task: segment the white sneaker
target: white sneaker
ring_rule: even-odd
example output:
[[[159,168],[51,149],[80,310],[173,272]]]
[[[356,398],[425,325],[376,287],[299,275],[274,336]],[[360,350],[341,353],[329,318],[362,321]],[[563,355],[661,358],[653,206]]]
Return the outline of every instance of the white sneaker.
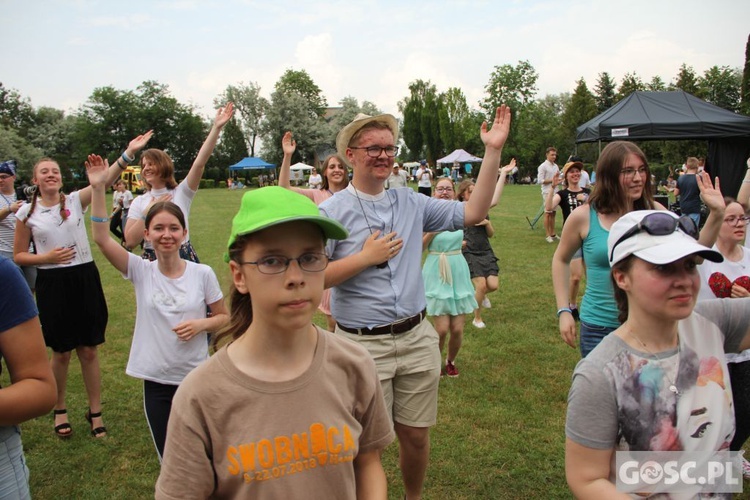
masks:
[[[560,236],[556,235],[555,235],[552,237],[556,240],[560,240]]]
[[[491,303],[488,297],[485,296],[485,297],[482,302],[482,307],[486,309],[490,309],[491,307]]]
[[[479,329],[482,329],[486,327],[486,324],[482,321],[476,321],[476,319],[472,320],[472,322],[473,326]]]
[[[553,243],[555,240],[553,236],[548,236],[547,235],[546,240],[548,243]]]

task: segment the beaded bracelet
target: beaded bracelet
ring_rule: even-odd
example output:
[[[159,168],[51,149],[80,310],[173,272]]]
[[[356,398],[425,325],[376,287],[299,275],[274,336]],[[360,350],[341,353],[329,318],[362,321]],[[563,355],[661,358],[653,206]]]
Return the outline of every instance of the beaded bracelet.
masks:
[[[92,215],[90,218],[92,222],[103,223],[110,221],[108,217],[101,218],[103,217],[97,217]]]

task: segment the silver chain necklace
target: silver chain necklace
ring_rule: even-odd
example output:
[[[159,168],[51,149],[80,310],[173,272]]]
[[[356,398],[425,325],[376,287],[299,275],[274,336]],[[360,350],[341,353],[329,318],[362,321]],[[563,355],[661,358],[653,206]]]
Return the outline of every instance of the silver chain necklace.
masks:
[[[365,219],[366,224],[371,235],[373,234],[373,230],[370,224],[365,211],[362,201],[359,196],[357,188],[356,188],[353,183],[351,185],[354,191],[355,195],[357,199],[363,215]],[[390,204],[391,214],[391,229],[388,233],[384,233],[380,236],[393,232],[394,215],[394,209],[393,204],[390,198],[385,192],[385,195],[388,199]],[[385,268],[389,262],[387,260],[375,266],[376,268],[381,269]],[[386,231],[385,222],[384,223],[383,231]],[[373,204],[373,209],[376,213],[374,202]]]
[[[673,379],[669,376],[668,371],[664,367],[662,363],[663,359],[647,348],[647,347],[628,327],[628,334],[632,336],[642,347],[645,351],[655,357],[659,365],[670,384],[668,389],[677,396],[680,396],[680,393]],[[678,361],[677,372],[679,372],[679,363],[680,349],[679,334],[677,337],[677,351]]]

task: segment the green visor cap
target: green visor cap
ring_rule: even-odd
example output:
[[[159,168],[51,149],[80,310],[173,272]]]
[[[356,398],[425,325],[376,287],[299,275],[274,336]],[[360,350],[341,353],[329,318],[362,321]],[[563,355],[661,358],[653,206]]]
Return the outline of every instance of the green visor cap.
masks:
[[[233,219],[231,232],[226,249],[231,247],[237,237],[259,231],[278,224],[295,221],[308,221],[318,225],[322,230],[326,238],[340,240],[348,238],[348,232],[339,222],[321,215],[318,208],[310,199],[305,196],[284,188],[276,186],[272,186],[253,190],[244,194],[241,203],[240,209]],[[227,251],[224,256],[225,262],[229,262],[229,255]]]

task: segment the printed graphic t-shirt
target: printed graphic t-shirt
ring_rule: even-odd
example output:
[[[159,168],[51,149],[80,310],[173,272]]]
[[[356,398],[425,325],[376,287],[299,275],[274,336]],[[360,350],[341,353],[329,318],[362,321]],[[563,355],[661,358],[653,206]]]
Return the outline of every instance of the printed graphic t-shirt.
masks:
[[[365,349],[355,343],[316,328],[319,341],[309,370],[293,380],[274,383],[256,380],[237,369],[224,348],[188,375],[176,393],[169,422],[164,460],[156,487],[156,499],[207,498],[268,499],[295,498],[354,499],[356,495],[353,461],[358,454],[384,448],[393,440],[394,435],[372,358]]]

